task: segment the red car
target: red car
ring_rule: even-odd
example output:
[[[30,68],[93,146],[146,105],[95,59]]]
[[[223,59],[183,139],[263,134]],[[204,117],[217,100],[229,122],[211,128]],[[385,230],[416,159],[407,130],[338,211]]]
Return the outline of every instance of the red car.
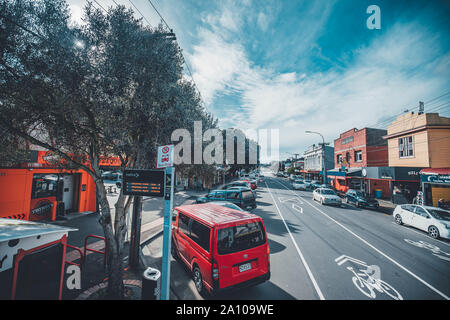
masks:
[[[248,183],[250,189],[251,188],[253,190],[257,189],[257,185],[256,181],[252,180],[240,180],[238,181],[243,181]]]
[[[244,211],[240,211],[212,203],[186,205],[174,208],[172,240],[172,255],[187,265],[192,272],[194,284],[199,293],[206,293],[213,294],[221,291],[259,284],[270,279],[270,273],[269,246],[265,228],[263,221],[260,217]]]

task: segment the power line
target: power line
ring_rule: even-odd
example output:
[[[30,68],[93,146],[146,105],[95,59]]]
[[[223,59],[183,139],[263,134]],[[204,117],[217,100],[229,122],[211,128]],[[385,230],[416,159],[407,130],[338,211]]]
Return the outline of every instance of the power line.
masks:
[[[147,22],[150,27],[151,27],[151,25],[149,21],[147,19],[142,13],[135,5],[131,0],[128,1],[133,5],[133,6],[140,14],[146,22]]]
[[[200,91],[196,83],[192,73],[191,70],[191,69],[181,50],[181,54],[183,58],[184,64],[185,64],[188,71],[188,73],[191,78],[194,85],[197,90],[198,94],[199,94],[201,103],[204,105],[204,102]],[[164,23],[171,33],[173,30],[168,24],[161,14],[157,9],[151,0],[148,0],[148,1],[151,6],[155,11]]]

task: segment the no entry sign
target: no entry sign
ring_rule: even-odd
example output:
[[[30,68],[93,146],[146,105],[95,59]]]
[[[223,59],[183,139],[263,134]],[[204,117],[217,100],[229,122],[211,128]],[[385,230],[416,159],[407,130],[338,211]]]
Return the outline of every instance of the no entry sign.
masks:
[[[166,146],[162,146],[158,147],[157,160],[157,168],[161,168],[172,167],[173,165],[173,158],[174,146],[172,145],[164,145]]]

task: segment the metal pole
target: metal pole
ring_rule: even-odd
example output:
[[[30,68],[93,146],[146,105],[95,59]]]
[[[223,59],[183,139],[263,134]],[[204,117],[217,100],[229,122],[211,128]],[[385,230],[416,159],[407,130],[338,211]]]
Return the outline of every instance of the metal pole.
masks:
[[[170,292],[170,255],[171,249],[172,227],[172,220],[173,196],[173,179],[175,171],[175,167],[169,167],[165,169],[165,184],[164,207],[164,214],[163,237],[162,269],[161,282],[161,300],[169,300]]]
[[[131,236],[130,250],[129,257],[129,265],[132,270],[137,270],[139,266],[139,261],[140,239],[141,228],[142,208],[142,196],[134,196],[133,209],[132,221]]]

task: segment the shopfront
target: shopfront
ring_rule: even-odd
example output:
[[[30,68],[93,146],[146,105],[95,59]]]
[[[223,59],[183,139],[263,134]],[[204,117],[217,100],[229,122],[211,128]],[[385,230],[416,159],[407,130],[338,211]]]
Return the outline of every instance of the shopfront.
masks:
[[[40,151],[35,161],[28,163],[21,164],[19,168],[4,168],[0,169],[0,218],[20,219],[34,221],[53,221],[59,216],[74,212],[93,212],[97,211],[96,195],[96,186],[91,176],[83,170],[57,169],[53,164],[49,163],[49,159],[48,152]],[[111,161],[107,163],[111,167]]]
[[[436,169],[430,168],[420,170],[420,181],[421,181],[424,199],[424,204],[436,207],[438,206],[438,202],[440,199],[447,208],[450,204],[450,168],[438,168]]]

